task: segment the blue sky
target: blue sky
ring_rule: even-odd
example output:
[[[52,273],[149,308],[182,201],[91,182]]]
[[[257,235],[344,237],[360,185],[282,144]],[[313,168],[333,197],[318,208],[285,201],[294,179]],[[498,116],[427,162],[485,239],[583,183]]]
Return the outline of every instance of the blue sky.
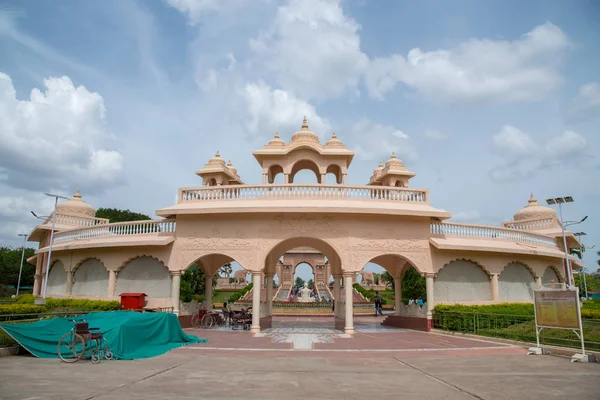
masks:
[[[277,130],[285,141],[298,129],[305,114],[312,129],[326,139],[334,132],[356,155],[348,175],[349,183],[365,184],[379,160],[387,160],[393,150],[416,175],[410,185],[431,190],[432,205],[452,212],[456,221],[499,225],[527,203],[530,191],[539,199],[571,194],[576,202],[565,208],[565,219],[590,218],[575,230],[586,231],[588,246],[600,239],[598,200],[600,101],[600,5],[595,1],[379,1],[169,0],[84,2],[11,0],[0,3],[0,240],[3,244],[18,245],[16,233],[29,231],[35,224],[28,211],[50,212],[51,204],[41,193],[49,190],[71,195],[79,187],[85,199],[97,207],[122,207],[149,214],[174,202],[178,187],[202,184],[194,174],[217,150],[232,162],[246,183],[259,183],[262,175],[250,151],[262,147]],[[595,269],[595,258],[590,251],[585,262]],[[307,183],[315,179],[304,173]]]

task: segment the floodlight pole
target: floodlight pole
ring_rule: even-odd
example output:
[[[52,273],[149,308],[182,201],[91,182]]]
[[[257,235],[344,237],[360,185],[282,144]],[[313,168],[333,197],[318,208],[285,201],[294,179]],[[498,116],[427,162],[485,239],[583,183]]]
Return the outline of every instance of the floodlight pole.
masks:
[[[572,272],[571,270],[569,257],[567,245],[565,229],[562,214],[562,206],[561,202],[558,202],[560,219],[561,224],[560,222],[562,232],[566,264],[567,272],[567,276],[569,287],[569,289],[572,285]]]
[[[19,294],[22,271],[24,260],[24,255],[25,245],[28,235],[29,234],[18,234],[19,237],[24,237],[24,240],[22,248],[22,254],[19,272],[19,274],[16,292],[16,296],[20,295]]]
[[[57,214],[57,209],[58,199],[60,198],[64,199],[69,200],[69,199],[63,196],[46,193],[44,194],[48,196],[55,198],[54,212],[52,216],[52,224],[50,240],[48,255],[47,260],[45,278],[44,282],[43,295],[44,302],[45,302],[47,291],[47,284],[49,275],[49,271],[51,262],[51,258],[53,243],[55,225]]]

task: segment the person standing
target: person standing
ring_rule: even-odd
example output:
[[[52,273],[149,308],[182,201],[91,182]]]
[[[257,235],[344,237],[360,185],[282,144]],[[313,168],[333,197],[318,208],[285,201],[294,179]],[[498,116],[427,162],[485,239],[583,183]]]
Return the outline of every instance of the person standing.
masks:
[[[375,315],[376,317],[379,313],[382,317],[383,316],[382,309],[382,304],[383,302],[381,297],[378,292],[376,292],[375,301]]]

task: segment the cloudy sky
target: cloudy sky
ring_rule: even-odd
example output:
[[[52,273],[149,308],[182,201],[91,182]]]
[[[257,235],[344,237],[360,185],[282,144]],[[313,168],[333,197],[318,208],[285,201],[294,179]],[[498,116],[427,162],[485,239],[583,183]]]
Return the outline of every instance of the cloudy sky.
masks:
[[[261,183],[261,170],[250,153],[270,140],[276,130],[287,141],[306,114],[310,126],[326,141],[333,130],[356,154],[347,179],[354,184],[365,184],[376,165],[394,151],[416,175],[411,186],[430,189],[433,206],[451,211],[456,221],[499,225],[527,203],[530,191],[540,200],[572,194],[576,202],[565,207],[565,219],[590,218],[574,230],[587,232],[587,245],[599,244],[600,52],[600,4],[594,0],[487,1],[247,0],[107,0],[100,2],[12,0],[0,2],[0,244],[18,246],[17,233],[29,231],[36,223],[28,212],[49,213],[53,203],[42,194],[49,191],[70,195],[79,187],[85,200],[97,207],[119,207],[154,215],[154,210],[174,204],[178,187],[202,185],[195,173],[217,150],[237,168],[245,183]],[[592,268],[595,258],[590,250],[586,261]]]

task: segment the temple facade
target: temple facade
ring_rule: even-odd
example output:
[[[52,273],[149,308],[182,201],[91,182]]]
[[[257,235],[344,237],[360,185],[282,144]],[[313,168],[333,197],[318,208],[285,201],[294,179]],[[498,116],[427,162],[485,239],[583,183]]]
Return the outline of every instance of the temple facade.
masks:
[[[179,295],[181,274],[195,264],[205,269],[207,281],[226,263],[235,262],[252,275],[253,288],[253,315],[252,332],[269,325],[274,301],[282,301],[292,285],[295,267],[302,261],[311,264],[317,288],[334,280],[333,290],[324,294],[336,299],[335,322],[349,333],[353,332],[353,281],[368,263],[378,264],[394,277],[397,318],[409,319],[415,316],[402,315],[402,276],[412,266],[426,279],[427,301],[423,320],[430,324],[434,304],[450,303],[485,304],[504,302],[532,302],[534,288],[564,282],[567,276],[561,225],[553,209],[540,205],[532,195],[523,209],[516,212],[513,219],[498,226],[488,226],[448,222],[452,213],[431,206],[429,189],[412,188],[410,181],[415,175],[393,154],[376,168],[366,185],[347,185],[347,174],[354,155],[335,134],[324,145],[305,120],[287,143],[277,135],[263,148],[252,153],[262,168],[262,184],[245,184],[234,167],[217,153],[197,174],[202,180],[202,186],[179,188],[177,204],[157,210],[155,220],[115,223],[95,217],[95,209],[77,193],[69,200],[58,204],[57,211],[32,231],[29,240],[39,243],[39,249],[29,261],[36,265],[34,294],[41,294],[46,286],[46,295],[116,300],[121,292],[145,292],[149,306],[171,306],[178,315],[181,309]],[[309,170],[315,173],[317,184],[296,184],[293,179],[300,170]],[[580,247],[575,237],[567,231],[567,247]],[[55,225],[50,263],[48,257],[53,218]],[[334,175],[335,184],[324,183],[327,174]],[[571,257],[571,268],[580,268],[579,262]],[[283,184],[273,183],[279,174],[283,175]],[[207,285],[207,298],[211,298],[212,285]],[[274,289],[273,280],[276,274],[280,285]],[[50,264],[46,283],[46,267]]]

